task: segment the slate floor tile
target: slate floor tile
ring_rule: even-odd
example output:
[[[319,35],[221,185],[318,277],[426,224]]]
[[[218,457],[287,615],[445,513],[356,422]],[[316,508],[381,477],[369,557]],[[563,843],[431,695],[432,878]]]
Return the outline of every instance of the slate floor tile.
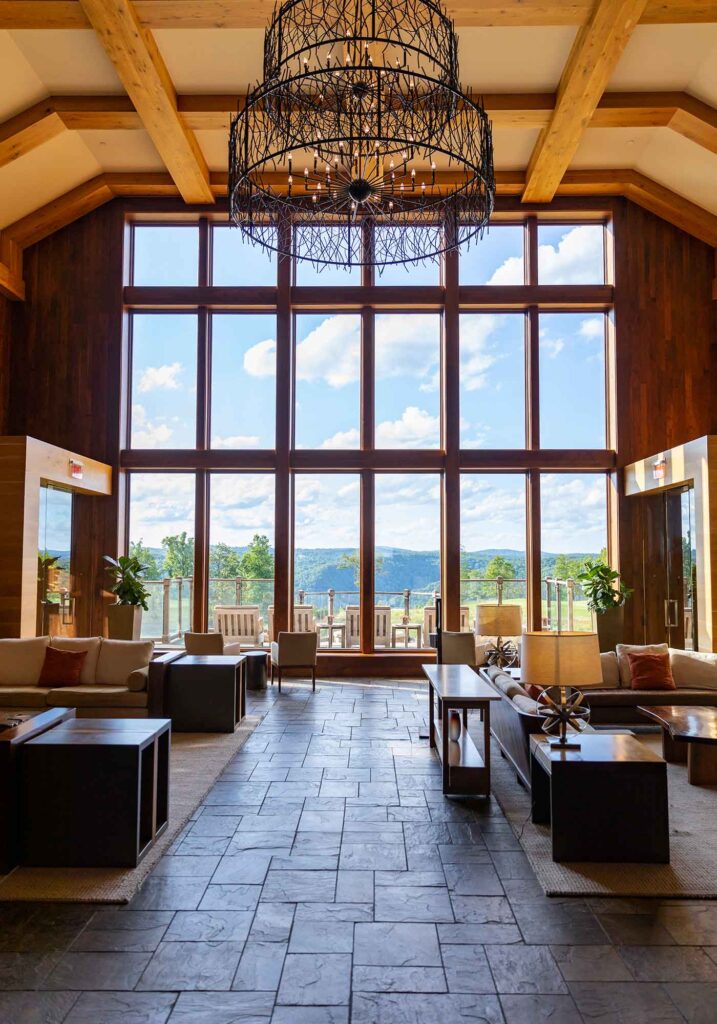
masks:
[[[584,1024],[583,1019],[576,1007],[571,995],[537,994],[506,994],[499,996],[505,1019],[505,1024]],[[624,1024],[631,1024],[628,1020]]]
[[[430,966],[441,967],[442,963],[435,924],[414,924],[356,923],[354,937],[354,964],[370,966]]]
[[[133,910],[190,910],[198,908],[207,886],[207,880],[198,880],[191,878],[182,878],[166,877],[150,875],[144,882],[141,889],[133,898],[128,906]]]
[[[717,1013],[717,983],[667,983],[663,987],[677,1008],[681,1012],[688,1024],[713,1024]]]
[[[66,1019],[66,1015],[79,997],[77,992],[50,992],[14,991],[12,992],[0,992],[0,1024],[60,1024]]]
[[[349,1003],[351,978],[351,956],[347,954],[287,954],[281,979],[277,1000],[278,1004],[291,1005],[343,1005]]]
[[[93,990],[118,991],[134,989],[151,958],[152,953],[124,952],[68,952],[59,961],[41,987],[62,990]]]
[[[566,993],[567,989],[549,949],[544,946],[512,945],[506,946],[494,945],[485,947],[487,957],[498,993]]]
[[[94,915],[86,927],[76,938],[71,947],[72,951],[102,951],[153,952],[163,937],[173,917],[173,913],[169,911],[135,911],[101,910]]]
[[[597,946],[557,946],[553,945],[551,951],[565,981],[602,981],[615,982],[632,980],[632,974],[621,957],[613,947],[605,945]]]
[[[260,902],[255,913],[249,936],[251,941],[261,941],[282,942],[288,940],[294,919],[295,905],[289,904]]]
[[[197,941],[193,942],[163,942],[150,961],[137,986],[138,991],[226,990],[230,988],[243,948],[243,943],[228,941]]]
[[[227,909],[241,911],[251,911],[255,909],[262,890],[261,885],[235,884],[215,884],[211,883],[206,889],[198,908],[202,910],[218,910]]]
[[[495,992],[496,988],[484,949],[481,945],[453,944],[442,944],[441,951],[449,992],[462,993],[488,993]]]
[[[317,902],[332,901],[335,895],[336,885],[336,871],[311,871],[272,869],[268,874],[262,893],[262,900],[269,902]]]
[[[381,887],[376,889],[375,900],[375,920],[383,921],[406,922],[410,921],[423,922],[453,922],[455,918],[447,888],[391,887]]]
[[[248,936],[254,915],[249,911],[238,911],[226,910],[200,911],[181,911],[176,913],[164,936],[165,942],[200,941],[244,941]]]
[[[637,981],[648,982],[673,982],[710,981],[717,982],[717,966],[702,949],[691,947],[671,947],[653,946],[649,947],[631,946],[622,946],[619,953]]]
[[[471,862],[461,864],[449,863],[444,864],[444,871],[447,884],[450,890],[457,895],[473,895],[484,896],[503,895],[504,891],[497,873],[493,865]]]
[[[274,994],[258,992],[193,992],[180,994],[170,1018],[170,1024],[262,1024],[270,1020],[274,1002]]]
[[[285,942],[250,941],[246,943],[231,987],[236,990],[257,991],[270,991],[275,992],[278,988],[287,947]]]
[[[406,992],[439,993],[447,991],[446,978],[443,970],[437,967],[395,967],[355,966],[352,975],[352,991],[357,992]]]
[[[348,1006],[311,1006],[307,1007],[291,1006],[276,1006],[270,1024],[348,1024],[349,1016]]]
[[[292,931],[288,952],[295,953],[331,952],[342,953],[353,953],[354,922],[348,921],[313,921],[301,919],[295,922]]]
[[[353,870],[405,870],[407,866],[406,855],[403,844],[393,843],[378,844],[360,843],[344,843],[341,847],[339,865],[340,869]]]
[[[177,998],[176,993],[140,992],[82,992],[66,1020],[64,1024],[164,1024],[168,1019]]]
[[[503,1024],[504,1019],[497,996],[493,995],[372,993],[356,993],[352,999],[351,1024],[425,1024],[429,1021],[474,1021],[480,1024]]]
[[[654,983],[641,984],[631,983],[577,982],[570,984],[570,992],[583,1019],[591,1024],[684,1024],[683,1017],[663,987]]]

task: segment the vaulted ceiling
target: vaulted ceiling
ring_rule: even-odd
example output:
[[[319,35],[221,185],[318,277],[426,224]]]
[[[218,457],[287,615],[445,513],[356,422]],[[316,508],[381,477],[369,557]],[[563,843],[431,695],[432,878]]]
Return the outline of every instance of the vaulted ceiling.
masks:
[[[21,249],[116,194],[179,194],[188,202],[210,202],[225,190],[228,124],[239,98],[261,75],[263,29],[274,7],[271,0],[0,0],[0,291],[21,295]],[[463,85],[482,96],[493,120],[499,191],[522,196],[526,202],[548,202],[556,194],[624,194],[717,246],[717,1],[663,0],[511,0],[450,0],[444,5],[457,22]]]

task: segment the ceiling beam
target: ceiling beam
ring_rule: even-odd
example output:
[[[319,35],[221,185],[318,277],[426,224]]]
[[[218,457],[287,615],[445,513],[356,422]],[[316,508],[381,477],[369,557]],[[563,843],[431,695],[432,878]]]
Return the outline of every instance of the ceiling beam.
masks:
[[[142,122],[186,202],[213,202],[206,162],[193,133],[185,126],[177,109],[176,94],[168,72],[151,33],[141,26],[130,0],[81,0],[82,7],[119,76]]]
[[[10,239],[0,234],[0,294],[14,300],[25,300],[25,289],[22,272],[22,254],[17,244]]]
[[[105,180],[105,175],[100,174],[5,228],[2,233],[3,237],[8,238],[22,250],[66,226],[113,198],[113,193]]]
[[[140,22],[149,29],[250,28],[265,28],[273,12],[274,0],[137,0],[135,5]],[[580,25],[587,21],[593,5],[592,0],[478,0],[445,0],[445,8],[458,27],[545,26]],[[88,27],[88,21],[78,0],[0,0],[0,29],[79,29]],[[717,0],[648,0],[640,22],[644,24],[717,23]]]
[[[25,155],[65,131],[65,126],[62,120],[52,107],[52,101],[48,100],[37,104],[0,124],[0,168]]]
[[[646,5],[646,0],[597,0],[590,19],[578,32],[558,87],[555,107],[548,126],[542,130],[528,165],[524,198],[525,202],[550,202],[575,153],[605,90],[613,70],[625,48]]]

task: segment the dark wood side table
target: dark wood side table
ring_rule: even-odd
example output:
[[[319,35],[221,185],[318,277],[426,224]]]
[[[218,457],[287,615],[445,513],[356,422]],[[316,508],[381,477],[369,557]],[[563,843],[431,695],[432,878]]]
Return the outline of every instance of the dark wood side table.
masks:
[[[421,667],[428,681],[429,707],[429,738],[431,747],[435,748],[442,763],[443,793],[447,795],[479,795],[486,796],[490,794],[490,703],[501,699],[497,690],[487,683],[468,665],[425,664]],[[471,709],[480,711],[484,730],[484,759],[477,750],[468,732],[467,713]],[[461,712],[462,727],[459,739],[453,742],[449,737],[450,710]],[[437,701],[437,716],[434,710],[434,694]]]
[[[668,805],[666,764],[663,759],[630,734],[581,733],[579,739],[580,749],[555,750],[546,736],[535,734],[530,737],[532,813],[533,823],[551,823],[553,860],[557,862],[626,862],[669,863]]]
[[[663,757],[668,763],[687,763],[688,784],[699,786],[717,785],[717,707],[696,707],[673,705],[660,706],[638,706],[638,712],[656,722],[662,727]]]
[[[55,708],[38,711],[34,710],[4,708],[0,714],[0,874],[5,874],[18,864],[19,792],[20,755],[24,743],[65,721],[75,717],[75,709]],[[20,724],[11,727],[9,723],[22,719]]]
[[[174,731],[195,732],[233,732],[245,714],[245,656],[191,656],[187,655],[170,664],[167,683],[165,711],[172,720]]]
[[[169,770],[171,723],[165,719],[72,719],[27,742],[23,747],[21,780],[22,810],[20,833],[21,863],[33,866],[64,867],[135,867],[167,826],[169,806]]]

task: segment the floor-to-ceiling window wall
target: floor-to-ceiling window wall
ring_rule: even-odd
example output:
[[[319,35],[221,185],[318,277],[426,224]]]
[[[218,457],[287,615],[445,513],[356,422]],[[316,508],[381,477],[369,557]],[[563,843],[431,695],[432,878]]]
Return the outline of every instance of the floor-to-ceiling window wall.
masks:
[[[404,652],[427,645],[437,597],[443,595],[448,628],[473,628],[477,604],[496,600],[519,604],[525,627],[555,627],[559,607],[562,626],[588,627],[579,587],[570,592],[548,581],[572,578],[586,557],[608,556],[608,475],[615,465],[611,428],[612,333],[611,237],[607,213],[596,210],[563,219],[503,214],[479,242],[424,267],[318,269],[268,255],[219,218],[198,217],[195,223],[137,220],[128,229],[126,442],[121,459],[127,482],[127,542],[150,566],[152,596],[143,631],[166,642],[180,642],[183,630],[221,628],[221,609],[251,608],[255,643],[268,643],[281,628],[318,628],[322,650]]]

